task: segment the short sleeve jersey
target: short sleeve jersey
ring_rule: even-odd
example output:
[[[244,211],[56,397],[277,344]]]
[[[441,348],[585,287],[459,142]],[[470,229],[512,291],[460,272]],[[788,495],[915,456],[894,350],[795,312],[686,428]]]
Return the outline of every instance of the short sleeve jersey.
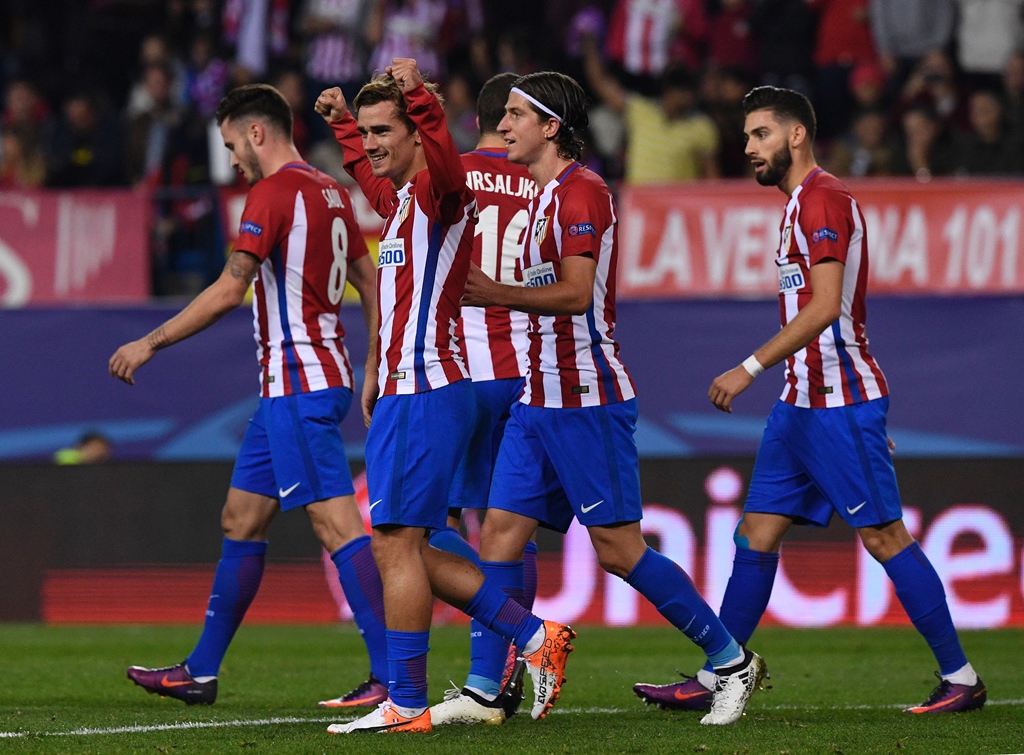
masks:
[[[522,279],[525,286],[543,286],[562,280],[562,261],[569,257],[583,255],[592,257],[597,265],[591,306],[585,314],[551,316],[529,315],[529,338],[525,387],[521,402],[532,406],[564,408],[610,404],[634,398],[635,389],[629,374],[619,358],[619,347],[614,339],[616,270],[618,260],[616,211],[613,199],[603,180],[578,163],[572,163],[547,185],[532,202],[521,264]]]
[[[863,215],[854,199],[841,181],[817,167],[791,195],[781,227],[781,242],[777,258],[781,322],[785,327],[811,299],[810,268],[826,260],[836,260],[844,265],[840,316],[811,343],[787,359],[785,385],[780,399],[795,406],[815,408],[845,406],[889,395],[883,374],[868,350],[865,303],[868,273],[868,248]]]
[[[338,313],[345,286],[348,264],[367,254],[366,245],[355,218],[349,193],[331,178],[306,164],[293,163],[258,181],[249,191],[241,218],[241,227],[233,250],[252,253],[261,263],[254,285],[253,308],[258,360],[261,368],[261,396],[268,398],[340,387],[353,388],[353,375]]]
[[[479,214],[473,241],[473,262],[488,276],[500,283],[516,285],[515,272],[521,252],[522,239],[529,217],[528,205],[537,193],[536,184],[525,167],[509,162],[505,150],[488,149],[475,151],[462,156],[469,188],[476,194]],[[492,305],[488,307],[463,307],[458,334],[464,344],[470,377],[476,382],[524,377],[527,335],[527,314]]]

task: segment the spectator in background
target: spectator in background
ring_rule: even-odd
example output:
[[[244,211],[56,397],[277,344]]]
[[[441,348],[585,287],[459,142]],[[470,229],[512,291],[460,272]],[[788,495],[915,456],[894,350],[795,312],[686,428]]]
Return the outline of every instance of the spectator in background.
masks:
[[[216,40],[212,33],[206,32],[198,35],[193,39],[189,49],[189,58],[186,70],[186,82],[187,100],[194,108],[199,117],[208,120],[212,118],[231,78],[231,68],[226,60],[218,56],[216,48]]]
[[[815,104],[819,139],[828,140],[840,135],[848,125],[853,102],[850,86],[851,72],[859,65],[870,65],[876,61],[876,53],[870,27],[869,0],[807,0],[809,6],[818,12],[817,30],[813,60],[816,69]]]
[[[432,79],[444,79],[445,69],[442,53],[437,44],[446,18],[447,0],[380,0],[375,7],[370,22],[369,38],[376,45],[370,59],[370,73],[383,73],[395,58],[414,58],[424,75]]]
[[[663,72],[661,98],[655,100],[627,90],[603,67],[595,41],[591,38],[586,45],[585,64],[589,85],[603,103],[624,118],[626,137],[625,180],[632,184],[673,182],[718,176],[717,156],[719,145],[718,132],[713,121],[697,109],[697,85],[694,76],[682,66],[670,67]]]
[[[286,54],[289,47],[289,0],[224,0],[222,15],[222,37],[226,46],[235,50],[235,68],[232,81],[242,84],[260,80],[266,75],[272,59],[277,59]]]
[[[1006,108],[1009,128],[1018,138],[1024,140],[1024,52],[1018,51],[1010,55],[1003,74],[1002,86]]]
[[[477,125],[476,99],[467,72],[453,71],[449,76],[443,90],[444,97],[443,106],[449,131],[461,155],[475,149],[479,138],[479,129]]]
[[[1024,167],[1024,156],[1019,139],[1009,131],[1004,104],[999,92],[983,89],[973,92],[969,99],[970,131],[963,136],[957,155],[959,159],[958,172],[969,175],[986,176],[1019,175]]]
[[[380,0],[309,0],[300,21],[300,28],[305,39],[307,93],[313,101],[325,89],[339,85],[348,101],[352,100],[366,79],[366,64],[369,52],[368,26]],[[319,117],[310,125],[318,140],[334,136]]]
[[[763,83],[790,88],[809,96],[811,92],[811,63],[814,41],[815,19],[805,0],[754,0],[750,19],[752,31],[757,44],[758,66]]]
[[[871,25],[874,41],[879,53],[881,62],[894,93],[899,91],[918,58],[933,50],[943,50],[951,43],[956,17],[955,0],[871,0]]]
[[[854,67],[850,74],[849,86],[855,110],[859,111],[884,108],[885,104],[884,98],[886,86],[886,80],[883,68],[876,62],[862,63]]]
[[[930,104],[942,122],[965,131],[969,126],[966,95],[956,78],[951,58],[943,50],[932,50],[922,56],[903,88],[902,99],[904,106],[908,103],[923,102]]]
[[[153,66],[165,68],[171,75],[170,96],[175,105],[181,105],[187,100],[185,67],[181,60],[173,56],[166,39],[160,35],[149,35],[143,39],[139,49],[139,74],[130,91],[126,108],[126,118],[131,119],[140,114],[151,110],[153,106],[152,94],[147,77],[148,70]]]
[[[1019,50],[1024,42],[1024,0],[957,0],[959,15],[957,30],[957,52],[959,66],[971,88],[997,86],[1010,56],[1015,50]]]
[[[707,52],[706,63],[716,67],[755,70],[757,65],[756,47],[750,24],[751,4],[750,0],[721,0],[719,11],[711,17],[708,27]]]
[[[307,114],[314,113],[312,106],[307,103],[305,82],[301,72],[286,69],[277,74],[271,83],[281,94],[287,102],[292,111],[293,121],[293,141],[297,149],[304,159],[308,159],[311,140],[310,119]]]
[[[112,454],[112,446],[110,440],[100,432],[91,431],[82,435],[74,445],[69,447],[60,449],[54,453],[54,462],[59,465],[73,465],[102,463],[108,461]]]
[[[646,96],[657,96],[661,89],[662,75],[671,64],[682,64],[692,70],[699,69],[702,61],[700,52],[707,34],[707,22],[703,0],[617,0],[610,16],[605,46],[605,53],[610,69],[623,86]]]
[[[902,125],[904,141],[897,153],[894,163],[894,174],[914,176],[920,181],[925,182],[933,176],[951,175],[956,170],[958,145],[953,131],[944,124],[930,103],[919,101],[904,109],[902,116]]]
[[[705,72],[702,85],[702,93],[710,116],[716,125],[720,141],[718,172],[723,177],[741,177],[750,175],[751,165],[749,158],[744,154],[745,142],[743,131],[745,116],[742,103],[744,97],[754,86],[753,76],[747,70],[736,68],[726,68],[720,69],[708,68]]]
[[[889,114],[885,109],[875,107],[858,111],[855,115],[847,134],[835,143],[829,154],[825,170],[838,176],[869,177],[887,176],[892,175],[896,154],[896,148],[889,132]]]
[[[149,65],[145,71],[143,80],[148,108],[128,115],[125,142],[125,167],[128,180],[133,184],[155,182],[164,166],[173,133],[181,124],[182,110],[172,99],[172,74],[167,67],[160,65]]]
[[[46,179],[46,163],[36,133],[30,124],[21,123],[13,125],[5,125],[0,132],[0,189],[33,189],[43,187]]]
[[[105,112],[100,110],[94,95],[86,92],[78,92],[70,95],[64,103],[62,119],[58,122],[50,148],[49,185],[56,187],[116,186],[123,183],[120,129],[116,120]]]
[[[54,125],[50,107],[40,95],[34,84],[26,78],[12,78],[8,84],[4,101],[4,110],[0,119],[0,125],[9,126],[26,126],[35,132],[41,141],[50,137]]]

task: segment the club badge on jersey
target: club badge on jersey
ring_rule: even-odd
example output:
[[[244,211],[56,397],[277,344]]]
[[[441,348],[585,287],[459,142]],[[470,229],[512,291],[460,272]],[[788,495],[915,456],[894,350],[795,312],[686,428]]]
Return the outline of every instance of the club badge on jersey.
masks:
[[[542,244],[545,238],[548,227],[550,224],[550,217],[546,216],[536,219],[533,236],[533,240],[538,246]]]

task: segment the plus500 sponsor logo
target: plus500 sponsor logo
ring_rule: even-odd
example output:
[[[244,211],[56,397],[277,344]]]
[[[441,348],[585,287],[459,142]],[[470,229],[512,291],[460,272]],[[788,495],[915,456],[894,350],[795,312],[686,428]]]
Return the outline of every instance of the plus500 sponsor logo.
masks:
[[[524,282],[527,287],[539,287],[553,284],[557,281],[552,262],[547,262],[542,264],[527,268],[524,272]]]
[[[393,267],[404,266],[406,261],[406,256],[404,246],[404,240],[400,239],[380,241],[379,250],[378,267]]]

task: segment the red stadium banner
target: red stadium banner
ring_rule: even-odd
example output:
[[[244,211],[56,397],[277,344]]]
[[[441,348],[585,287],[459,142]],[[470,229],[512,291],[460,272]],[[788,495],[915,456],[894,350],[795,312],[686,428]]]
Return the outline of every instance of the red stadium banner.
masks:
[[[1021,182],[947,179],[921,183],[912,179],[876,179],[846,181],[864,213],[868,234],[870,261],[869,291],[873,294],[1024,294],[1024,234],[1020,225],[1024,206],[1024,186]],[[620,239],[619,294],[623,297],[648,299],[715,296],[771,297],[777,294],[777,274],[774,260],[786,198],[778,189],[757,186],[751,179],[666,186],[623,187],[620,196]]]
[[[150,294],[149,232],[151,206],[148,191],[78,190],[56,192],[50,191],[0,192],[0,306],[17,307],[33,304],[57,304],[91,302],[139,302],[147,300]]]

